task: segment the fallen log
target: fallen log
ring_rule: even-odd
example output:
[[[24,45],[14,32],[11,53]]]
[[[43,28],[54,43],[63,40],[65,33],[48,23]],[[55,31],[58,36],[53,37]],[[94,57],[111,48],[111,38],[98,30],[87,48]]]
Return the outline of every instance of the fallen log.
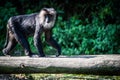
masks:
[[[20,56],[22,57],[7,57],[1,56],[0,59],[0,73],[3,74],[20,73],[64,73],[81,74],[87,74],[104,75],[120,75],[120,55],[82,55],[78,56],[61,56],[56,58],[51,56],[42,58],[32,58],[25,56],[27,57]]]

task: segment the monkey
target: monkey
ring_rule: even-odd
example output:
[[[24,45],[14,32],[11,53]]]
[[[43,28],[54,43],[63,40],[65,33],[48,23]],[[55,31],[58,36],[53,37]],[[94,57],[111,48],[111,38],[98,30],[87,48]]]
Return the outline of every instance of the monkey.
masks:
[[[21,15],[10,17],[7,24],[7,29],[6,40],[4,48],[2,51],[4,55],[10,55],[10,53],[16,45],[18,43],[23,47],[25,54],[26,55],[31,57],[35,54],[33,53],[32,52],[30,48],[29,42],[27,40],[28,37],[32,35],[33,37],[34,42],[34,46],[35,46],[39,54],[39,57],[45,57],[45,53],[44,55],[41,39],[42,32],[43,33],[45,34],[45,41],[50,45],[57,50],[56,58],[57,57],[60,55],[61,55],[61,48],[57,42],[57,41],[53,39],[52,34],[53,34],[52,32],[52,28],[53,30],[56,19],[56,15],[57,13],[54,8],[43,8],[39,11],[41,12],[24,15]]]

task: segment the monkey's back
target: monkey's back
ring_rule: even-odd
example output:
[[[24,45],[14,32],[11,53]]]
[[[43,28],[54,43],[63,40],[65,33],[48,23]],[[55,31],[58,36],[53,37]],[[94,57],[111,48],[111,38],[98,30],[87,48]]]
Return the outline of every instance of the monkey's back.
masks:
[[[39,13],[34,13],[32,14],[24,15],[20,15],[11,17],[8,21],[9,24],[20,30],[24,33],[28,35],[32,35],[30,34],[34,33],[36,24],[36,20],[35,19],[38,14]]]

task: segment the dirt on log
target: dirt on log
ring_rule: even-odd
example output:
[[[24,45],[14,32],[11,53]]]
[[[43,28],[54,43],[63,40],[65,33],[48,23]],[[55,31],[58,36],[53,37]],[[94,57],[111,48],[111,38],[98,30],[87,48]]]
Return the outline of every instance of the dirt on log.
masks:
[[[20,56],[22,57],[7,57],[1,56],[0,59],[0,72],[1,74],[22,73],[64,73],[81,74],[87,74],[104,75],[120,75],[120,55],[81,55],[79,56],[62,56],[55,58],[57,57],[52,56],[41,58],[32,58],[25,56],[27,57]]]

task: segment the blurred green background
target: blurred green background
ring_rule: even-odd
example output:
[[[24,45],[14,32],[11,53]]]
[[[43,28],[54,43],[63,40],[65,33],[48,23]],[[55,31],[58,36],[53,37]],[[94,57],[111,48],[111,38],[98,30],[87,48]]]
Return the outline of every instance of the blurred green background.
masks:
[[[8,20],[11,16],[27,14],[38,12],[44,7],[52,7],[56,9],[58,14],[58,17],[56,21],[55,27],[53,30],[53,36],[59,43],[62,48],[62,54],[65,55],[71,55],[90,54],[120,54],[120,0],[0,0],[0,55],[2,55],[2,51],[4,43],[5,43],[6,29],[6,25]],[[42,35],[42,38],[44,50],[46,54],[55,54],[56,52],[56,50],[46,44],[44,37],[44,35]],[[23,53],[23,49],[20,45],[16,45],[18,46],[12,51],[13,55],[24,55]],[[31,46],[32,51],[36,53],[36,49],[33,44],[33,38],[31,37],[28,39]]]

